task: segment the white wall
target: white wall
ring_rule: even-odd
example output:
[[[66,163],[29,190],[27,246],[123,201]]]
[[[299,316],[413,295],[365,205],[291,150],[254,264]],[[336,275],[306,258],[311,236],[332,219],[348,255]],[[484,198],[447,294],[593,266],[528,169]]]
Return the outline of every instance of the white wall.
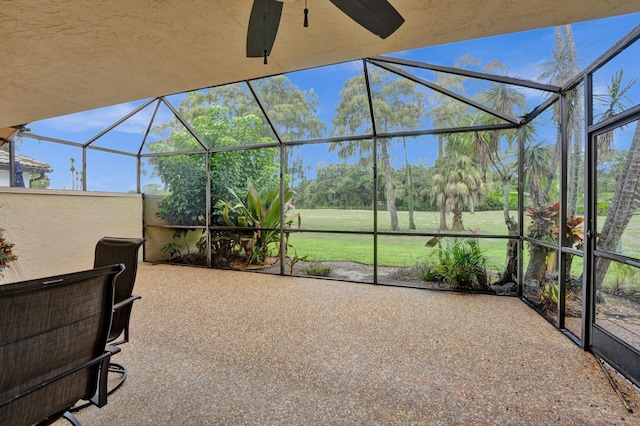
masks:
[[[123,237],[142,237],[142,196],[138,194],[121,194],[13,188],[0,188],[0,228],[4,228],[4,237],[15,244],[14,253],[19,256],[16,267],[5,273],[5,278],[0,283],[5,283],[72,272],[91,268],[93,264],[94,247],[97,241],[104,236]]]

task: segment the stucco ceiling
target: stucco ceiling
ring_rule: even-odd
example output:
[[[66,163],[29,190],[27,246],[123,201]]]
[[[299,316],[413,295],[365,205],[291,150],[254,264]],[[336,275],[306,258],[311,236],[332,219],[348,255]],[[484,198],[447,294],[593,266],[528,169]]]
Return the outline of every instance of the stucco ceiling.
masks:
[[[310,28],[302,27],[304,0],[285,4],[280,27],[268,65],[263,65],[262,59],[245,58],[246,30],[252,4],[250,0],[0,0],[0,21],[2,25],[0,41],[0,127],[15,125],[114,104],[328,64],[414,48],[556,25],[640,11],[640,2],[636,0],[389,0],[407,21],[398,31],[384,41],[354,23],[327,0],[308,0]]]

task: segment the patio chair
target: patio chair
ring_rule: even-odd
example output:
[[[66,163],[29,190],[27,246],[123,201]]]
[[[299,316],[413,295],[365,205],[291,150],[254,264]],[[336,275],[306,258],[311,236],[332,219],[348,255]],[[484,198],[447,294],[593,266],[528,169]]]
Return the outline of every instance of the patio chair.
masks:
[[[76,425],[81,423],[68,411],[77,400],[85,399],[101,408],[107,403],[107,374],[110,357],[120,349],[106,346],[113,306],[113,299],[116,275],[123,270],[123,265],[112,265],[107,267],[40,279],[0,285],[0,424],[12,425],[50,424],[63,416]]]
[[[94,268],[121,262],[127,268],[117,277],[116,284],[113,317],[107,343],[111,345],[119,345],[129,341],[129,325],[133,302],[141,297],[132,294],[137,272],[139,247],[147,240],[143,238],[127,238],[105,237],[98,241],[95,249]],[[124,365],[112,362],[109,367],[109,372],[120,374],[120,377],[114,386],[109,389],[108,393],[111,394],[123,384],[127,376],[127,371]]]

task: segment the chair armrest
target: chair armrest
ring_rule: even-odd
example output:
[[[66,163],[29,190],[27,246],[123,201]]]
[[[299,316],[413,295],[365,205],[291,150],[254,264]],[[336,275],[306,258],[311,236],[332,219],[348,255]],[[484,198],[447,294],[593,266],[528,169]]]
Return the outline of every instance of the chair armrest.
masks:
[[[101,391],[103,381],[105,384],[104,400],[102,405],[95,404],[102,408],[106,403],[106,375],[108,372],[108,367],[110,362],[111,356],[121,351],[121,349],[117,347],[107,346],[101,355],[81,365],[77,366],[43,382],[37,384],[5,401],[0,401],[0,407],[7,405],[34,392],[75,373],[96,364],[100,364],[101,365],[99,390]],[[101,380],[103,375],[105,380]],[[97,398],[97,394],[94,398]]]
[[[141,296],[137,295],[133,295],[123,300],[115,304],[114,303],[113,310],[116,311],[122,308],[123,307],[133,303],[136,300],[141,299]]]

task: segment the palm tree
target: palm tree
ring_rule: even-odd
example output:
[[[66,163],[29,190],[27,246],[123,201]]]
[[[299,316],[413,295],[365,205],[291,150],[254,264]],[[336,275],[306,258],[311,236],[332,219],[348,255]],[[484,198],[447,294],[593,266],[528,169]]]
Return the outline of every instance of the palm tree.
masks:
[[[507,249],[505,270],[497,284],[504,284],[516,281],[517,273],[518,243],[516,238],[518,234],[518,224],[515,218],[510,215],[509,206],[509,195],[513,180],[517,175],[517,164],[516,147],[520,144],[526,144],[535,138],[535,129],[532,124],[521,127],[520,131],[510,130],[487,132],[477,132],[472,139],[476,145],[480,163],[487,167],[491,167],[496,173],[502,184],[503,208],[504,221],[510,236],[515,237],[507,241]],[[513,117],[517,116],[516,109],[521,110],[525,109],[526,101],[525,95],[512,87],[501,84],[492,84],[487,91],[480,95],[480,100],[499,112]],[[496,124],[501,122],[500,118],[483,113],[478,119],[485,124]],[[501,140],[506,147],[501,148]]]
[[[576,215],[578,195],[580,188],[579,182],[582,171],[583,160],[582,139],[583,96],[581,87],[577,86],[567,93],[568,112],[567,133],[571,151],[570,168],[568,174],[567,216]],[[556,44],[556,49],[552,50],[553,60],[540,65],[540,79],[560,86],[579,74],[580,70],[578,65],[575,45],[571,25],[566,24],[560,27],[555,27],[554,32]],[[555,178],[562,148],[560,123],[561,123],[559,101],[554,106],[554,113],[555,121],[558,126],[556,149],[552,158],[552,167],[553,175],[547,180],[547,192]]]
[[[524,161],[525,181],[527,184],[532,204],[536,207],[540,207],[549,203],[547,196],[548,191],[543,186],[544,178],[549,176],[552,172],[550,167],[551,163],[552,153],[548,146],[544,146],[544,142],[539,142],[530,146],[525,149]]]
[[[612,117],[625,110],[635,102],[626,94],[638,80],[634,79],[623,86],[624,69],[620,69],[611,77],[611,81],[607,85],[607,94],[593,94],[597,103],[605,107],[605,110],[596,116],[596,121],[603,121]],[[611,150],[613,143],[613,132],[607,132],[597,138],[599,153],[606,153]]]
[[[474,161],[468,156],[461,154],[455,154],[442,157],[436,161],[435,168],[437,172],[431,177],[432,186],[430,196],[441,209],[441,219],[440,230],[446,230],[446,218],[443,213],[453,213],[452,231],[464,231],[462,218],[463,206],[468,206],[472,211],[479,202],[482,196],[490,191],[490,184],[484,182],[482,174],[477,168]]]

